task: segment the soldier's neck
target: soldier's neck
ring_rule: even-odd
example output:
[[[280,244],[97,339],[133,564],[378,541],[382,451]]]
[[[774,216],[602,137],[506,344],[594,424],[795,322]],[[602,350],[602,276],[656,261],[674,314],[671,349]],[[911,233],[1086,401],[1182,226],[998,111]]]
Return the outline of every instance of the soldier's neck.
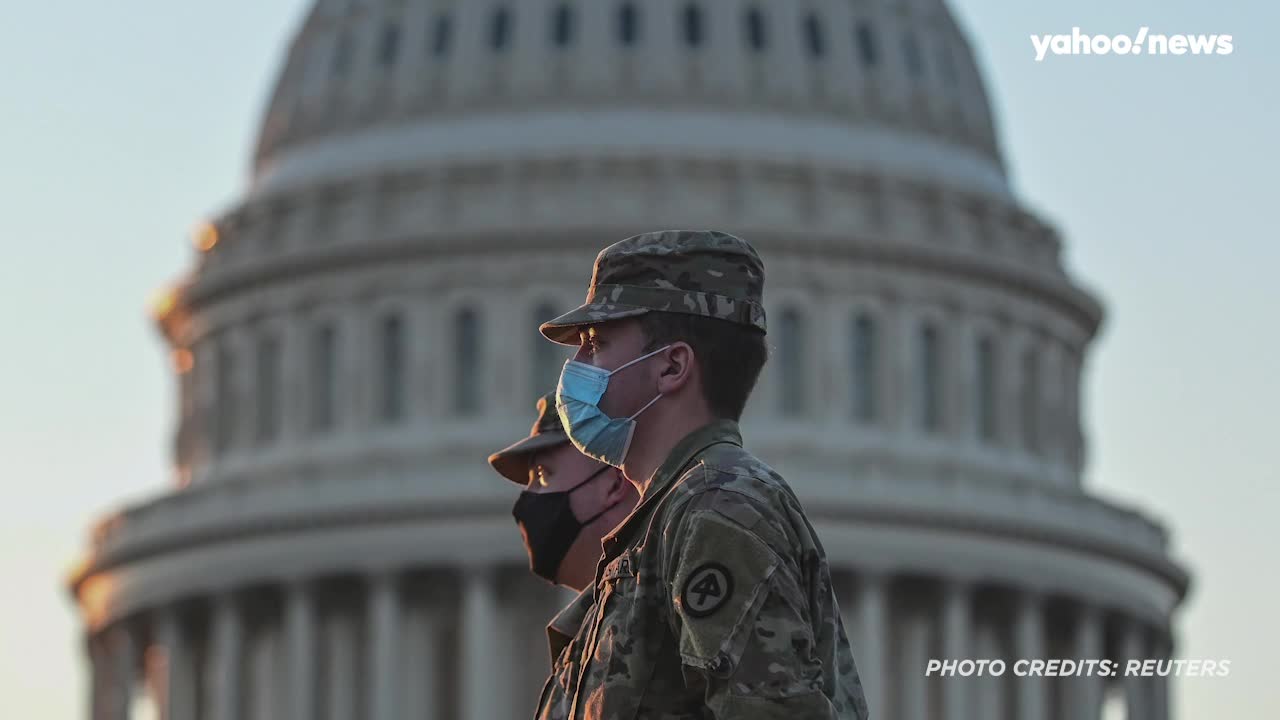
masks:
[[[655,472],[661,467],[677,444],[692,432],[713,420],[711,413],[705,407],[691,408],[668,407],[665,412],[653,415],[648,422],[638,424],[622,469],[625,477],[634,484],[642,501],[646,496]]]

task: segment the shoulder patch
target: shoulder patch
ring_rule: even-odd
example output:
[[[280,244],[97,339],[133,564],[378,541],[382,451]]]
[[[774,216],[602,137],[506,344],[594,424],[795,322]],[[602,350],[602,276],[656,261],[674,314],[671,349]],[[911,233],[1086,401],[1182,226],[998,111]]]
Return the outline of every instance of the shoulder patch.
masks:
[[[711,615],[724,606],[733,595],[734,583],[731,571],[721,563],[707,562],[697,567],[688,575],[681,593],[681,603],[687,615],[693,618],[703,618]]]

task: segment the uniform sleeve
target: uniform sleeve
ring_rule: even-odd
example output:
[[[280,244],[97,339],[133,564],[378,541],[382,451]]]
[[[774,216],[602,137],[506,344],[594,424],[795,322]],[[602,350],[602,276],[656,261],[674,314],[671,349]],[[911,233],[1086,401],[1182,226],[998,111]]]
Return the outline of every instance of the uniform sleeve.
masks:
[[[665,568],[671,622],[687,685],[704,689],[705,703],[712,717],[757,720],[783,718],[787,720],[835,718],[837,713],[823,690],[823,667],[815,652],[813,630],[800,580],[800,571],[788,552],[770,546],[750,525],[770,520],[734,492],[706,502],[697,502],[674,522],[677,529],[668,536],[673,542]]]

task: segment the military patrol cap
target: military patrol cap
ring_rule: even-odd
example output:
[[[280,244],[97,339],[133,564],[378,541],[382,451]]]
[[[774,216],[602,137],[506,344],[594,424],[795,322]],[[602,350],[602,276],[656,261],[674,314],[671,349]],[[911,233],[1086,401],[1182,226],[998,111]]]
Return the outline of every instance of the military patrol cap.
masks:
[[[553,391],[540,398],[537,402],[538,417],[531,429],[529,436],[489,456],[488,462],[498,473],[522,486],[528,484],[526,456],[535,451],[555,446],[569,441],[555,406],[555,392]]]
[[[585,304],[541,325],[540,332],[554,342],[576,346],[580,326],[641,315],[651,311],[677,312],[726,320],[766,331],[765,313],[762,301],[764,277],[763,263],[752,245],[734,235],[714,230],[666,230],[639,234],[610,245],[597,255]]]

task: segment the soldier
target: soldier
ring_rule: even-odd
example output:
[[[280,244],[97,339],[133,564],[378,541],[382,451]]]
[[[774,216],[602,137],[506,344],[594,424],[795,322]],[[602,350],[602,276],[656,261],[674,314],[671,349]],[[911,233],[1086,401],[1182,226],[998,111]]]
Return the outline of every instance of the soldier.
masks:
[[[488,461],[498,473],[524,488],[512,511],[523,536],[533,572],[548,581],[580,591],[578,596],[556,615],[546,627],[552,662],[552,673],[541,695],[538,720],[563,720],[568,717],[567,697],[557,679],[569,671],[568,648],[594,598],[590,586],[601,551],[601,539],[633,509],[639,496],[633,484],[625,480],[620,470],[579,453],[569,442],[555,408],[553,391],[537,402],[538,415],[529,436],[489,456]]]
[[[717,231],[661,231],[632,236],[599,252],[585,304],[540,326],[547,339],[579,348],[563,368],[555,402],[569,440],[586,455],[621,469],[640,492],[640,504],[604,540],[594,579],[594,596],[557,677],[571,720],[712,718],[814,720],[830,718],[866,720],[868,712],[847,636],[841,623],[825,551],[791,488],[777,473],[744,449],[737,422],[766,358],[763,265],[754,248],[737,237]]]

